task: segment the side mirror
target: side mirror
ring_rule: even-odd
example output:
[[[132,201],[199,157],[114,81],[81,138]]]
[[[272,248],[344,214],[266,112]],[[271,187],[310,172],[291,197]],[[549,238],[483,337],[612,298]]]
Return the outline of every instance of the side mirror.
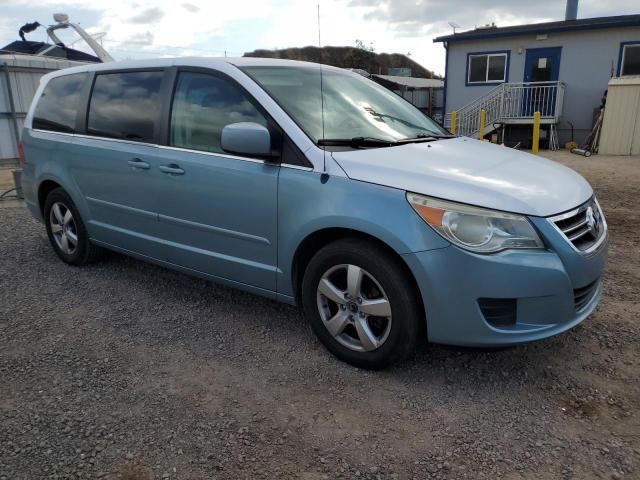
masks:
[[[221,146],[224,151],[237,154],[266,157],[272,157],[273,153],[271,147],[271,137],[267,128],[257,123],[251,122],[240,122],[227,125],[222,129]]]

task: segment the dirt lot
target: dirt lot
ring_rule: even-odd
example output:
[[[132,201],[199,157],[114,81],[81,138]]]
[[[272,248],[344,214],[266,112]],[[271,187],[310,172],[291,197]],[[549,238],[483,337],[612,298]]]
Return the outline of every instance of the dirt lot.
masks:
[[[43,226],[33,221],[18,201],[0,207],[0,479],[79,478],[154,478],[199,479],[290,478],[543,479],[640,478],[640,302],[640,158],[557,156],[590,179],[604,208],[611,230],[610,262],[605,278],[605,295],[599,309],[579,327],[559,337],[522,347],[490,352],[425,346],[413,360],[379,373],[361,371],[336,361],[324,351],[296,309],[113,254],[101,263],[80,270],[61,264],[48,246]]]

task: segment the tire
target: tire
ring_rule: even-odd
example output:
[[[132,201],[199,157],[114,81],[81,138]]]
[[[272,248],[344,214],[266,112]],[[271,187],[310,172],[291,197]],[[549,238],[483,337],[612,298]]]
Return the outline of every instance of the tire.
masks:
[[[44,207],[44,220],[49,240],[55,252],[65,263],[76,266],[81,266],[89,264],[97,260],[102,255],[102,249],[94,245],[90,242],[88,233],[78,210],[68,194],[61,188],[56,188],[47,195]]]
[[[420,298],[400,261],[384,249],[368,241],[354,238],[336,241],[324,247],[313,256],[304,273],[301,290],[302,308],[315,333],[326,348],[338,358],[356,367],[368,369],[382,369],[413,354],[418,342],[424,321],[423,307]]]

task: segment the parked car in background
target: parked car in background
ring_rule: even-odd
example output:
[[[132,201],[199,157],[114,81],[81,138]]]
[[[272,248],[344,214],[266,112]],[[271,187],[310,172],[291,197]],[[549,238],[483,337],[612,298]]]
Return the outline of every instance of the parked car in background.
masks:
[[[358,367],[381,368],[410,354],[420,340],[467,346],[512,345],[548,337],[577,325],[595,309],[601,295],[601,277],[607,254],[607,223],[589,185],[580,175],[553,162],[510,149],[451,135],[400,97],[357,74],[318,64],[268,59],[189,59],[120,62],[78,67],[45,75],[24,124],[22,150],[24,198],[34,216],[44,221],[54,252],[69,265],[87,265],[105,248],[302,307],[320,341],[336,356]]]

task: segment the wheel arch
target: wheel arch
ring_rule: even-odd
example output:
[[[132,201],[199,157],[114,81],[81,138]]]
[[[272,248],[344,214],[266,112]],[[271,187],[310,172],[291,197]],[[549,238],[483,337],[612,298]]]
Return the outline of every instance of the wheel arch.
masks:
[[[37,195],[38,201],[38,206],[42,215],[44,216],[44,207],[46,199],[50,192],[57,188],[63,188],[61,184],[56,181],[50,179],[46,179],[39,183]]]
[[[314,231],[305,237],[299,245],[294,254],[291,271],[292,278],[291,279],[296,304],[301,305],[301,289],[302,279],[307,266],[312,258],[321,248],[330,243],[343,239],[356,238],[361,239],[376,245],[386,251],[392,258],[396,259],[410,282],[410,286],[421,306],[424,305],[422,295],[414,274],[402,256],[387,243],[377,237],[365,232],[348,228],[340,227],[331,227]],[[420,308],[422,315],[422,324],[426,329],[426,317],[424,308]]]

